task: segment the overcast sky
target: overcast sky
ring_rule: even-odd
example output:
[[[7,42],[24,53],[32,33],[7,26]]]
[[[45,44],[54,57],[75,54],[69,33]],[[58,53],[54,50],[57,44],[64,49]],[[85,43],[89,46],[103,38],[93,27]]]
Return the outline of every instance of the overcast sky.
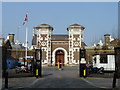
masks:
[[[74,2],[76,3],[70,2],[60,2],[57,3],[53,2],[34,2],[36,3],[31,2],[31,3],[26,2],[21,3],[5,2],[2,5],[2,24],[3,32],[2,30],[3,36],[5,39],[9,33],[14,33],[15,35],[15,40],[18,39],[21,43],[25,43],[25,26],[22,25],[27,11],[28,11],[28,38],[29,46],[31,46],[32,35],[33,29],[34,26],[39,25],[43,23],[49,24],[50,25],[54,28],[53,33],[54,34],[68,34],[67,29],[68,26],[72,24],[77,23],[84,26],[85,27],[84,34],[84,42],[89,46],[93,44],[93,42],[98,42],[99,40],[104,38],[104,34],[110,34],[114,36],[118,35],[117,34],[118,26],[118,3],[116,2],[84,2]],[[18,26],[20,27],[18,30]]]

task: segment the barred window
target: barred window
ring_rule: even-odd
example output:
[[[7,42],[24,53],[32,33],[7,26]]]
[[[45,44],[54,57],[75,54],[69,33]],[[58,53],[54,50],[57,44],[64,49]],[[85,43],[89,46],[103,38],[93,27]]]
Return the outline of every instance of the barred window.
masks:
[[[96,64],[96,57],[94,57],[94,61]]]
[[[108,63],[107,56],[108,55],[100,55],[100,63]]]

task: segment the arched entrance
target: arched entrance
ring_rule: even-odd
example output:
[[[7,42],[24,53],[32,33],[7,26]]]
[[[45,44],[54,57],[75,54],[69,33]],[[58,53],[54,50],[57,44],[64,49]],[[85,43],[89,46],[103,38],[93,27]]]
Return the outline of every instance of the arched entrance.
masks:
[[[62,50],[58,50],[57,52],[56,50],[55,59],[55,66],[59,65],[58,64],[58,61],[61,60],[61,63],[63,67],[64,65],[64,52]]]

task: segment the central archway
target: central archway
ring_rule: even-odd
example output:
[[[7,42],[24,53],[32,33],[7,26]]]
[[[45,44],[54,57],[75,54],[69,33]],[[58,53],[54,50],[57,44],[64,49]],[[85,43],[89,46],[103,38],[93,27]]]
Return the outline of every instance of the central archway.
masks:
[[[64,48],[60,47],[56,48],[52,53],[52,64],[56,65],[55,64],[56,57],[56,53],[58,50],[62,50],[64,53],[64,65],[67,64],[67,55],[68,55],[66,50]]]
[[[58,61],[61,60],[61,62],[60,62],[63,67],[64,65],[64,52],[62,50],[58,50],[57,52],[56,50],[55,59],[55,66],[59,65],[58,64]]]

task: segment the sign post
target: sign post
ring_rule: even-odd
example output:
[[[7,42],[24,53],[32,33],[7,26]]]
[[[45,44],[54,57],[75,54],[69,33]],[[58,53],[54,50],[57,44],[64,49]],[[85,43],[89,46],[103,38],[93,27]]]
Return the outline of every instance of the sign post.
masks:
[[[40,49],[36,49],[35,52],[36,65],[36,71],[35,69],[36,75],[35,74],[36,78],[41,77],[42,77],[41,73],[42,69],[42,50]]]
[[[80,49],[80,55],[79,68],[79,77],[86,77],[86,59],[85,61],[86,57],[86,50],[84,49]]]

